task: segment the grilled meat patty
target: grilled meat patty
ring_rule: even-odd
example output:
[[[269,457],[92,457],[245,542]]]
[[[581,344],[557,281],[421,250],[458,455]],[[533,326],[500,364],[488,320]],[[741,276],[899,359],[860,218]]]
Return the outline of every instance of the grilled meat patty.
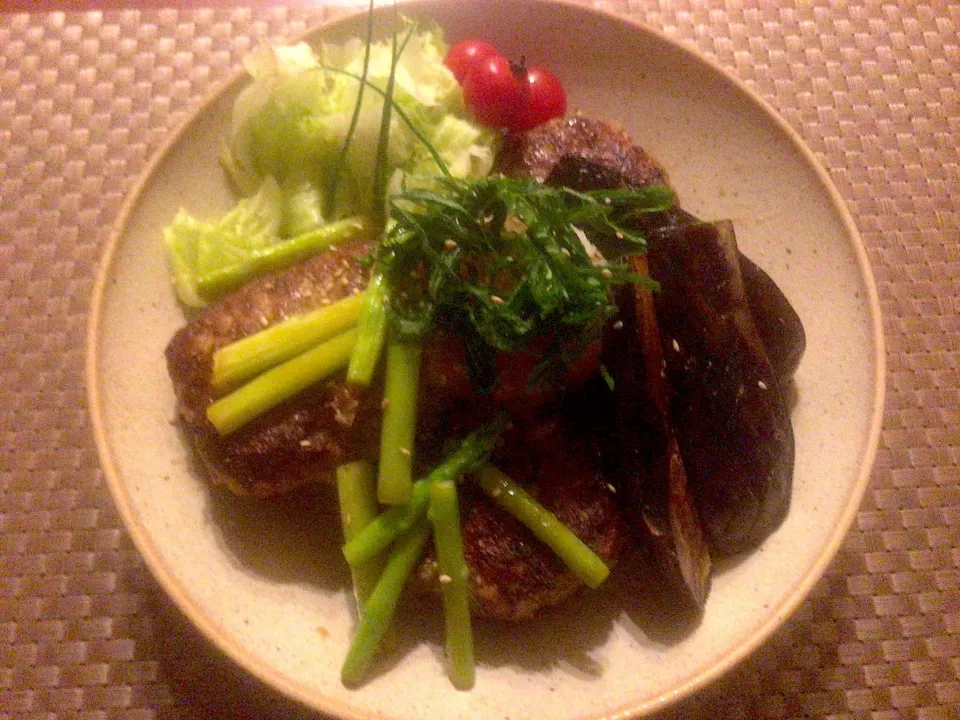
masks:
[[[380,391],[361,392],[336,378],[303,393],[223,438],[206,419],[206,408],[217,395],[210,383],[213,354],[218,348],[293,316],[331,303],[361,290],[367,281],[361,259],[369,249],[367,245],[351,245],[325,252],[303,263],[253,281],[191,319],[173,338],[167,348],[168,367],[178,399],[181,422],[214,478],[242,494],[265,496],[288,491],[331,473],[337,464],[361,457],[376,458],[379,438]],[[462,496],[464,550],[470,572],[474,612],[485,617],[523,619],[570,596],[581,584],[562,562],[527,529],[467,481]],[[625,538],[625,526],[602,478],[590,462],[586,445],[562,431],[548,413],[519,423],[497,455],[498,465],[531,490],[607,562],[614,563]],[[439,346],[427,346],[419,413],[418,452],[428,463],[440,458],[444,439],[463,434],[493,412],[492,397],[468,399],[460,382],[452,390],[444,377],[465,377],[463,363]],[[436,580],[436,564],[427,559],[419,575]]]
[[[207,406],[217,395],[211,384],[213,353],[219,348],[291,317],[332,303],[365,289],[367,278],[361,259],[369,251],[369,244],[357,243],[329,250],[291,268],[267,274],[234,291],[217,304],[199,313],[174,335],[166,350],[168,369],[178,400],[178,411],[185,428],[216,482],[223,482],[240,494],[264,496],[290,490],[324,476],[341,462],[375,453],[379,412],[370,393],[365,396],[336,379],[325,382],[265,414],[230,435],[221,438],[205,416]]]
[[[519,425],[507,435],[505,444],[494,457],[495,464],[517,482],[521,484],[610,566],[615,564],[626,541],[628,530],[611,490],[599,469],[587,439],[577,433],[570,420],[554,412],[547,417]],[[581,583],[554,553],[509,513],[492,502],[473,483],[465,482],[460,485],[461,522],[465,557],[470,571],[471,608],[477,616],[510,620],[527,620],[543,609],[560,603],[582,587]],[[431,554],[419,570],[419,580],[439,591],[436,563]]]
[[[666,173],[658,163],[632,140],[623,128],[601,120],[576,115],[571,117],[552,120],[526,133],[509,137],[497,162],[498,170],[507,175],[519,178],[532,178],[542,182],[576,188],[613,188],[625,184],[636,187],[667,182]]]

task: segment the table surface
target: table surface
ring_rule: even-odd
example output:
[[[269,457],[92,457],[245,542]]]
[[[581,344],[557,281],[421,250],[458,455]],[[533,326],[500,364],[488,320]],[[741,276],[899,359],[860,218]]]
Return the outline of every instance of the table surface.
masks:
[[[276,6],[199,8],[195,1],[167,10],[152,1],[147,9],[91,11],[0,13],[0,295],[4,310],[0,399],[0,718],[314,718],[231,665],[187,623],[153,579],[129,541],[104,485],[87,420],[83,374],[85,328],[97,260],[124,198],[155,149],[210,89],[232,72],[257,37],[287,38],[347,7]],[[792,2],[769,0],[614,0],[590,3],[643,20],[729,68],[781,112],[827,167],[858,223],[878,282],[888,351],[887,404],[880,447],[870,487],[851,532],[822,581],[783,628],[729,675],[663,715],[678,718],[803,717],[956,719],[960,710],[960,209],[960,50],[960,5],[952,1]]]

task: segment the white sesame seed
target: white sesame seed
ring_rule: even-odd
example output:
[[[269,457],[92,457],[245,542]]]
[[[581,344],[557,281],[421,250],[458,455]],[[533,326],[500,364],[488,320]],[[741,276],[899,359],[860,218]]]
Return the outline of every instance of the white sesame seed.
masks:
[[[673,338],[672,342],[672,346],[675,352],[680,352],[680,346],[677,340]]]
[[[444,243],[445,248],[452,250],[453,249],[457,249],[458,245],[456,241],[452,239],[447,239]]]
[[[606,486],[607,488],[610,492],[615,494],[617,492],[616,487],[611,484],[607,483]]]
[[[306,447],[310,447],[312,443],[309,439],[302,439],[298,442],[300,446],[306,448]]]
[[[624,238],[623,233],[622,233],[618,231],[615,234],[616,239],[621,240]]]
[[[610,279],[613,275],[612,271],[608,268],[603,268],[605,269],[601,270],[601,275],[605,278]]]
[[[411,452],[409,449],[401,447],[400,449],[399,447],[399,452],[406,457],[410,457],[411,456]]]
[[[613,329],[618,330],[622,329],[624,325],[623,321],[619,320],[617,320],[613,325]]]
[[[612,201],[610,197],[605,197],[604,199],[604,203],[607,205],[611,205]]]
[[[452,581],[452,577],[446,574],[441,574],[438,578],[439,582],[444,585],[450,584]]]
[[[768,386],[761,380],[759,381],[758,382],[758,387],[762,390],[767,390]]]
[[[499,305],[504,303],[504,299],[496,295],[491,295],[490,298],[491,302],[492,302]]]

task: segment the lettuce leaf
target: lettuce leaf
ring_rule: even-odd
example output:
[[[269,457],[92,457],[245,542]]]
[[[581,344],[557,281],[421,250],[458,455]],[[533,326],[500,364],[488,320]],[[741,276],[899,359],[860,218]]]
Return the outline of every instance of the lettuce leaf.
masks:
[[[224,153],[224,165],[238,189],[248,194],[269,174],[283,186],[311,183],[324,207],[336,207],[336,217],[357,214],[372,215],[372,188],[385,89],[390,74],[391,46],[389,39],[371,44],[367,81],[356,126],[334,189],[330,182],[349,129],[360,91],[365,42],[355,37],[341,44],[321,43],[316,51],[303,42],[292,46],[262,45],[244,61],[253,81],[235,101],[230,139]],[[395,75],[394,102],[401,112],[393,112],[387,162],[396,187],[405,175],[438,174],[440,169],[416,133],[433,145],[454,177],[485,176],[492,166],[499,136],[472,123],[464,107],[461,88],[442,61],[447,49],[438,27],[415,28],[399,61]]]
[[[174,283],[180,300],[189,307],[202,307],[207,304],[197,288],[199,278],[227,267],[238,265],[248,260],[256,251],[274,244],[279,240],[279,230],[283,216],[281,188],[273,178],[267,178],[254,196],[240,200],[235,207],[219,219],[208,221],[198,220],[183,209],[179,211],[170,225],[164,229],[163,235]]]
[[[391,73],[392,40],[373,42],[357,121],[349,141],[351,121],[360,98],[366,43],[355,37],[340,44],[261,45],[243,61],[252,81],[240,92],[233,106],[230,132],[221,149],[221,163],[242,200],[220,220],[200,221],[182,209],[163,233],[173,278],[180,300],[191,308],[206,305],[203,279],[241,267],[257,267],[255,259],[286,240],[334,227],[341,218],[372,218],[373,188],[385,90]],[[473,123],[465,109],[460,87],[443,62],[447,49],[438,26],[412,26],[406,20],[400,36],[410,35],[396,68],[387,165],[390,192],[435,185],[434,179],[445,171],[458,178],[486,176],[493,164],[500,135]]]

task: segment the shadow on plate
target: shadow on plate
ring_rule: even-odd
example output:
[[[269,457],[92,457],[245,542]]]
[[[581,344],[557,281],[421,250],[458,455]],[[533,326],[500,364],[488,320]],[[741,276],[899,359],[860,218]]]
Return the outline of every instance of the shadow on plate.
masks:
[[[223,543],[233,557],[245,567],[263,577],[276,582],[306,584],[332,589],[346,588],[349,584],[349,572],[341,554],[342,535],[334,488],[316,484],[294,494],[267,499],[242,498],[219,486],[210,488],[208,510],[211,521]]]

